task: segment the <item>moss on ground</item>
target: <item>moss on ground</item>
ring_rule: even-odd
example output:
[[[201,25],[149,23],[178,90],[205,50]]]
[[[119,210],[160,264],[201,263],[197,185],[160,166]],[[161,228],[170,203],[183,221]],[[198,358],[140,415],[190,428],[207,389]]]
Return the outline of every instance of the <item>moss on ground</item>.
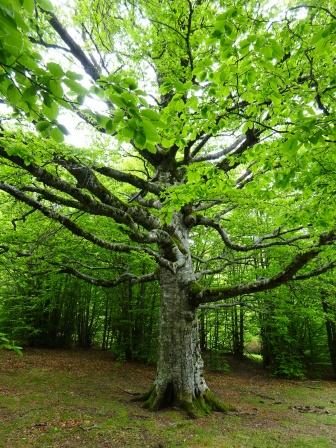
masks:
[[[197,448],[209,447],[252,448],[331,448],[336,446],[336,384],[332,382],[288,381],[271,379],[260,373],[232,372],[228,374],[207,374],[209,385],[223,403],[235,404],[237,409],[226,414],[216,412],[196,420],[188,419],[185,414],[175,409],[165,410],[155,413],[143,409],[142,404],[133,402],[134,393],[148,390],[154,377],[154,369],[134,363],[116,364],[110,355],[97,352],[82,352],[29,350],[21,359],[8,352],[0,352],[0,448],[64,448],[68,447],[117,448],[176,448],[180,447]]]

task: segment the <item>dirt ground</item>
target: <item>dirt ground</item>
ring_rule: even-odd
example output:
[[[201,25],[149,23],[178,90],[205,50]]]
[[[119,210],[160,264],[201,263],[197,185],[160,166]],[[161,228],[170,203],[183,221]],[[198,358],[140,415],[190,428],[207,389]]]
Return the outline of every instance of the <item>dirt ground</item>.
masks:
[[[193,421],[176,409],[166,410],[154,413],[144,410],[139,403],[132,401],[136,392],[145,392],[149,387],[155,375],[154,367],[136,363],[124,363],[115,361],[110,353],[87,351],[31,350],[24,351],[22,358],[10,352],[0,351],[0,448],[60,447],[81,448],[167,448],[182,447],[245,448],[300,447],[319,448],[336,447],[336,382],[311,380],[295,381],[275,379],[265,375],[263,371],[247,362],[231,363],[231,371],[227,373],[207,372],[206,378],[213,391],[226,403],[233,405],[237,409],[225,415],[218,413]]]

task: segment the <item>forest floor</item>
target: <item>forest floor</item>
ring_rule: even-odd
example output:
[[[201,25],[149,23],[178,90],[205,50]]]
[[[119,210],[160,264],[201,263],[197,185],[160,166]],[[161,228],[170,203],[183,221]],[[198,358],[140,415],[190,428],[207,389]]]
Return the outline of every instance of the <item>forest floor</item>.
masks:
[[[229,373],[206,373],[207,382],[223,401],[236,406],[236,411],[226,414],[216,413],[194,421],[178,410],[166,410],[156,413],[144,410],[139,403],[132,402],[133,393],[147,391],[154,377],[155,368],[137,363],[123,363],[114,361],[109,353],[92,351],[27,350],[22,357],[9,352],[0,351],[0,448],[67,448],[173,448],[177,447],[198,448],[277,448],[323,448],[336,447],[336,381],[288,381],[271,378],[247,362],[235,363]]]

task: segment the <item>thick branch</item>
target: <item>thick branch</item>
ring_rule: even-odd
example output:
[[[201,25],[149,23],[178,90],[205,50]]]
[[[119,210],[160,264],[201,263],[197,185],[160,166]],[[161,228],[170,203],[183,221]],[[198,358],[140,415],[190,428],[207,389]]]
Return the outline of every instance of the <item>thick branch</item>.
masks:
[[[111,178],[121,182],[127,183],[141,189],[145,190],[154,194],[159,195],[162,189],[157,185],[149,181],[147,181],[139,177],[129,173],[125,173],[121,171],[108,167],[102,167],[94,166],[93,169],[103,175]]]
[[[246,151],[246,150],[255,145],[259,142],[259,138],[263,131],[260,129],[256,129],[248,129],[245,134],[245,139],[238,143],[239,139],[237,140],[238,146],[231,152],[235,155],[240,155]],[[217,163],[217,168],[222,169],[227,172],[238,165],[238,163],[232,165],[231,167],[226,157]]]
[[[94,214],[103,215],[113,218],[116,222],[128,225],[133,232],[139,232],[134,223],[139,224],[148,230],[156,229],[158,225],[157,220],[147,211],[140,207],[130,207],[119,199],[101,184],[90,168],[71,162],[58,160],[54,163],[62,164],[78,180],[78,188],[66,181],[33,163],[27,164],[21,157],[14,155],[9,155],[2,146],[0,148],[0,156],[5,158],[31,174],[38,180],[48,186],[64,193],[77,200],[82,206],[77,207],[73,201],[72,205],[66,204],[64,199],[63,204],[84,210]],[[82,188],[86,188],[98,198],[101,202],[94,199],[89,195],[82,191]]]
[[[141,207],[128,205],[123,202],[100,182],[91,168],[82,165],[76,162],[73,160],[60,160],[59,163],[67,169],[76,179],[80,188],[85,188],[93,194],[103,203],[115,208],[122,217],[124,223],[128,225],[132,228],[133,226],[133,220],[148,230],[152,230],[157,228],[160,226],[160,222],[146,210]]]
[[[98,286],[111,288],[125,282],[128,282],[132,284],[151,282],[157,280],[158,276],[157,272],[152,273],[141,276],[137,276],[133,274],[129,273],[123,273],[119,278],[109,280],[105,279],[100,279],[83,273],[70,266],[65,266],[58,272],[62,273],[66,273],[72,275],[89,283]]]
[[[142,247],[121,243],[116,243],[104,240],[82,228],[72,220],[63,215],[56,212],[56,211],[45,206],[39,202],[26,195],[20,190],[13,186],[5,183],[0,182],[0,190],[4,191],[20,201],[23,202],[39,211],[47,217],[59,223],[75,235],[81,237],[98,246],[108,250],[117,252],[130,253],[133,251],[140,252],[144,252],[151,256],[162,265],[172,270],[172,264],[166,260],[153,250],[147,247]]]
[[[336,261],[335,261],[328,263],[307,273],[299,275],[294,276],[294,280],[303,280],[308,279],[313,277],[318,276],[335,268],[336,266]]]
[[[233,144],[228,147],[210,154],[201,155],[197,157],[196,156],[203,148],[212,136],[211,134],[206,134],[203,132],[199,133],[195,138],[186,145],[184,152],[184,160],[179,164],[184,164],[192,162],[199,162],[211,160],[217,160],[220,158],[230,154],[234,154],[238,155],[243,153],[247,149],[255,145],[259,140],[259,138],[263,131],[262,129],[251,128],[246,131],[245,135],[241,135]],[[225,157],[224,160],[218,162],[217,167],[221,169],[227,170],[227,160]],[[221,116],[216,118],[216,123],[220,122]],[[191,149],[194,144],[196,145],[191,151]],[[248,105],[247,102],[244,106]]]
[[[271,277],[260,279],[250,283],[216,288],[206,288],[200,291],[192,290],[191,297],[191,302],[195,307],[203,303],[215,302],[247,294],[251,294],[270,290],[275,288],[290,281],[304,280],[321,274],[336,267],[336,261],[331,262],[319,268],[314,269],[306,273],[297,275],[298,271],[319,255],[323,246],[329,245],[335,243],[336,239],[336,231],[334,229],[326,233],[320,235],[318,243],[310,249],[295,256],[291,262],[279,273]]]
[[[20,188],[21,191],[26,192],[30,192],[38,194],[42,198],[54,204],[62,205],[68,207],[83,211],[87,211],[87,208],[83,206],[80,202],[70,199],[62,197],[51,192],[45,189],[33,186],[25,186]]]
[[[301,227],[289,230],[282,231],[278,229],[271,234],[266,235],[258,237],[259,238],[255,237],[255,243],[250,245],[244,245],[233,242],[230,238],[228,234],[220,225],[220,224],[208,218],[201,216],[197,215],[194,220],[192,226],[194,227],[200,225],[216,230],[226,247],[236,251],[245,252],[276,246],[280,246],[289,245],[300,240],[309,239],[310,235],[306,233],[295,236],[291,238],[282,238],[282,236],[291,232],[295,232],[302,229]],[[265,243],[261,242],[266,239],[271,239],[273,238],[278,240]],[[281,239],[276,239],[281,237]]]
[[[68,46],[71,51],[72,55],[80,62],[84,69],[87,74],[95,81],[99,80],[100,73],[96,66],[92,62],[87,56],[82,49],[80,45],[78,45],[68,32],[63,26],[58,19],[53,13],[47,12],[50,17],[49,19],[49,23],[58,34],[64,43]]]
[[[215,160],[220,158],[224,156],[235,152],[238,151],[241,146],[246,141],[246,137],[247,136],[243,135],[239,137],[238,137],[236,141],[231,145],[219,151],[203,155],[193,158],[193,162],[197,162]]]

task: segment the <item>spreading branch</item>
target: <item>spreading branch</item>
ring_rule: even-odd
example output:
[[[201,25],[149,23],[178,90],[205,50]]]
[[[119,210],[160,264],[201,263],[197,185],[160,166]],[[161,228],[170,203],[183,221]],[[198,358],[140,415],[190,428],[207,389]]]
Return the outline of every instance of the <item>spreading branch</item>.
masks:
[[[124,183],[128,183],[128,184],[152,193],[158,196],[162,191],[159,185],[152,183],[130,173],[126,173],[106,166],[101,167],[97,166],[94,166],[93,169],[101,174],[105,176]]]
[[[297,274],[300,270],[319,255],[323,246],[329,245],[335,243],[336,239],[336,229],[321,235],[317,244],[311,248],[301,253],[297,254],[289,264],[280,272],[268,278],[262,278],[250,283],[214,288],[205,288],[200,291],[193,290],[191,297],[191,303],[195,306],[210,302],[215,302],[240,296],[246,294],[251,294],[270,290],[288,282],[303,280],[316,276],[335,268],[336,264],[336,260],[322,266],[301,274]]]
[[[193,158],[193,162],[200,162],[205,161],[216,160],[230,154],[234,153],[239,150],[246,140],[246,135],[241,135],[243,136],[238,137],[234,143],[227,147],[219,151],[214,152],[196,157]],[[197,148],[196,146],[195,151]]]
[[[150,282],[154,281],[158,279],[158,272],[151,273],[141,276],[137,276],[133,274],[127,272],[115,279],[102,279],[85,274],[72,267],[68,266],[63,266],[59,271],[59,273],[64,273],[69,274],[78,278],[84,281],[93,285],[109,288],[111,288],[123,283],[127,282],[133,284],[143,283]]]
[[[276,246],[287,246],[301,240],[305,240],[310,238],[309,234],[305,232],[290,238],[283,238],[284,235],[302,230],[304,229],[300,227],[293,229],[281,230],[280,228],[276,229],[273,233],[257,237],[254,237],[255,242],[249,245],[245,245],[233,242],[224,228],[222,228],[220,224],[209,218],[198,215],[191,218],[192,226],[194,227],[199,225],[214,229],[219,235],[225,246],[235,251],[244,252],[263,249]],[[269,240],[271,239],[275,239],[275,241],[263,242],[265,240]]]
[[[96,67],[85,53],[81,47],[71,36],[65,28],[58,19],[55,14],[45,11],[49,17],[49,22],[52,27],[57,33],[65,44],[68,46],[72,54],[81,64],[86,73],[95,81],[99,80],[100,74],[100,70]]]
[[[23,192],[14,186],[6,183],[0,182],[0,190],[1,190],[9,194],[18,200],[39,211],[45,216],[59,223],[73,234],[82,238],[98,246],[110,251],[126,253],[137,252],[142,252],[146,253],[155,259],[160,264],[170,269],[174,269],[172,263],[168,261],[150,248],[145,246],[138,246],[127,244],[107,241],[84,229],[67,217],[57,212],[53,209],[47,207],[40,202],[28,196]]]
[[[128,225],[135,234],[137,231],[136,223],[148,230],[156,229],[159,225],[157,219],[141,207],[137,206],[130,207],[122,201],[102,184],[91,169],[73,161],[57,160],[54,162],[65,167],[77,180],[77,186],[75,186],[56,175],[33,163],[28,164],[20,156],[14,155],[9,155],[3,147],[0,147],[0,156],[12,162],[19,167],[33,175],[37,180],[48,186],[68,195],[77,201],[81,205],[77,207],[75,202],[67,204],[94,214],[107,216],[112,218],[118,223]],[[92,196],[84,192],[84,188],[95,195],[100,201],[95,200]],[[62,199],[64,206],[66,201]],[[60,198],[58,203],[61,203]]]

